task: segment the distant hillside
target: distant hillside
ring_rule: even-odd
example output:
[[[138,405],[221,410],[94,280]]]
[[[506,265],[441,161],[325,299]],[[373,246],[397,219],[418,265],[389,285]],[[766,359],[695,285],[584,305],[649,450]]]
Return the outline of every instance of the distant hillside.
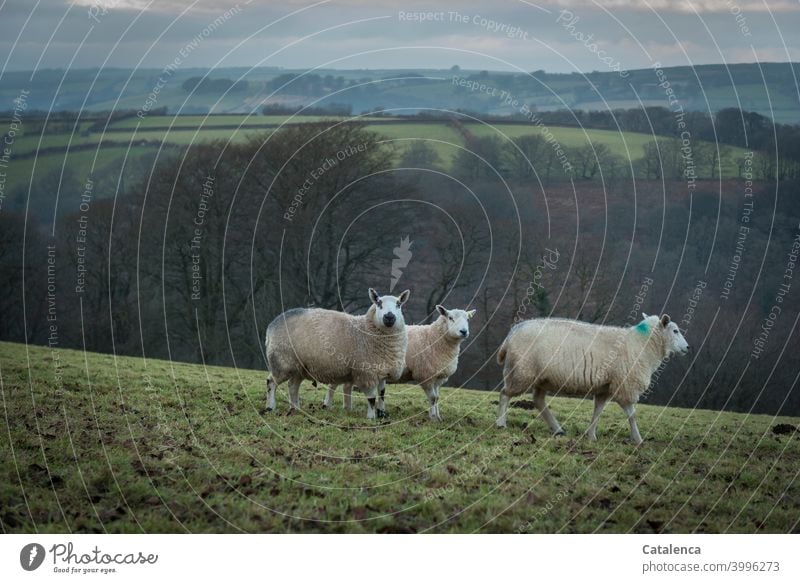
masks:
[[[313,116],[215,115],[149,115],[142,119],[129,115],[109,122],[50,119],[45,128],[44,119],[29,117],[13,141],[13,159],[4,172],[5,208],[22,213],[28,204],[29,188],[34,196],[28,212],[43,219],[52,216],[55,192],[60,189],[72,193],[81,192],[87,175],[105,182],[94,191],[95,199],[125,193],[125,188],[145,179],[156,158],[175,154],[185,146],[219,140],[237,144],[257,135],[264,139],[279,128],[341,118]],[[494,120],[490,123],[473,122],[456,123],[443,119],[370,117],[359,118],[368,128],[384,137],[398,152],[397,165],[413,140],[425,140],[439,157],[437,166],[446,171],[452,170],[455,159],[470,137],[499,139],[508,147],[509,140],[540,135],[543,129],[522,120]],[[620,166],[641,160],[656,136],[636,132],[552,126],[547,131],[577,158],[580,148],[600,146],[619,158]],[[745,153],[741,148],[723,147],[721,153],[721,177],[732,178],[739,174],[739,161]],[[60,196],[59,213],[76,211],[80,202],[79,196]],[[710,178],[705,163],[702,169],[697,164],[699,178]],[[711,143],[697,141],[698,157],[701,146],[711,147]],[[499,151],[493,141],[487,146]],[[124,167],[123,180],[119,182],[119,176]],[[587,155],[597,155],[592,149]]]
[[[536,71],[530,74],[453,69],[445,70],[319,70],[312,72],[274,68],[253,68],[190,69],[170,71],[113,69],[97,70],[41,70],[32,76],[30,72],[7,72],[0,79],[0,99],[7,104],[25,90],[30,92],[28,108],[46,110],[103,110],[167,108],[169,113],[256,113],[266,104],[306,105],[311,103],[348,104],[355,113],[381,108],[406,110],[433,109],[463,109],[492,114],[514,114],[520,103],[541,111],[560,109],[604,110],[652,105],[669,106],[663,83],[669,82],[684,109],[713,112],[730,106],[760,113],[782,123],[800,123],[800,96],[798,89],[800,66],[796,63],[763,63],[664,68],[657,76],[655,69],[632,70],[625,79],[613,71],[565,74]]]

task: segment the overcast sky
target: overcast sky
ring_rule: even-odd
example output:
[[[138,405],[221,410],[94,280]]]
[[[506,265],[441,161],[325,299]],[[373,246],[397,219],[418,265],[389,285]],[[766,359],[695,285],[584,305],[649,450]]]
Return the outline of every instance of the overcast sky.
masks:
[[[0,62],[5,60],[5,70],[65,67],[163,67],[177,59],[180,67],[251,66],[362,68],[445,68],[457,64],[464,68],[562,72],[643,68],[658,60],[664,65],[800,60],[800,0],[605,0],[552,0],[537,3],[523,0],[445,1],[336,0],[317,2],[288,0],[280,2],[213,0],[180,1],[176,0],[0,0]],[[426,22],[415,20],[416,13],[428,13]]]

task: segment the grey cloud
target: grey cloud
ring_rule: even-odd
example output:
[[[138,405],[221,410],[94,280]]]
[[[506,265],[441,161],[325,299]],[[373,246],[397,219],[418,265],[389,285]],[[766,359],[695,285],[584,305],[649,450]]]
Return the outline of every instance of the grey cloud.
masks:
[[[772,15],[763,10],[764,3],[753,0],[705,0],[693,3],[652,0],[648,4],[626,0],[603,2],[608,14],[590,0],[558,0],[539,3],[543,11],[524,1],[392,1],[362,2],[347,0],[326,3],[290,17],[266,31],[257,30],[291,12],[309,6],[311,2],[263,3],[199,1],[165,33],[166,27],[189,4],[170,0],[154,3],[140,15],[139,0],[101,0],[111,7],[98,24],[87,17],[88,0],[82,0],[71,8],[42,59],[42,67],[65,67],[92,24],[91,35],[75,58],[75,67],[98,67],[119,39],[123,39],[108,61],[110,66],[133,67],[160,35],[164,34],[142,64],[147,67],[162,67],[225,10],[237,5],[240,11],[209,34],[182,65],[199,68],[212,65],[249,35],[258,33],[221,63],[226,66],[264,65],[291,68],[317,66],[330,60],[341,59],[337,67],[392,68],[448,67],[453,64],[474,68],[568,71],[603,70],[603,64],[587,46],[593,43],[628,68],[643,67],[658,59],[664,66],[728,61],[752,61],[750,43],[763,57],[800,60],[797,31],[800,27],[800,10],[797,4],[778,0],[767,5],[778,13]],[[59,0],[42,0],[16,46],[11,46],[34,5],[20,0],[8,0],[0,13],[0,52],[10,56],[9,69],[31,69],[45,50],[44,45],[69,7]],[[398,11],[426,10],[446,13],[443,20],[424,23],[400,22]],[[483,20],[520,27],[526,38],[510,38],[500,30],[492,30]],[[579,19],[569,31],[556,20],[561,9],[567,9]],[[403,50],[397,47],[422,45],[436,48]],[[457,12],[467,21],[453,20],[448,13]],[[740,8],[738,21],[728,2]],[[275,58],[262,62],[273,51],[282,51]],[[484,51],[488,57],[458,51]],[[138,16],[136,24],[123,36],[125,29]],[[356,57],[352,54],[378,50],[372,54]],[[365,23],[356,20],[389,17]],[[741,28],[745,21],[748,35]],[[784,48],[781,34],[789,46]]]

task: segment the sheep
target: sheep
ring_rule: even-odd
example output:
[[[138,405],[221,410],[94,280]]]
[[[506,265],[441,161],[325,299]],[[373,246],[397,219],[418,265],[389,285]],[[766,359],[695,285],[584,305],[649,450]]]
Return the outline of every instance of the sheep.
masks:
[[[475,310],[448,310],[440,305],[436,305],[440,317],[430,325],[407,325],[408,345],[403,373],[396,382],[404,382],[413,381],[423,388],[430,404],[429,419],[437,421],[442,420],[439,408],[439,388],[456,372],[461,343],[469,336],[469,320],[474,316]],[[381,382],[376,414],[380,417],[385,416],[385,382]],[[352,384],[347,384],[343,387],[345,408],[352,409]],[[333,398],[337,385],[331,383],[322,407],[330,407],[333,403]]]
[[[594,413],[586,434],[590,440],[595,441],[597,424],[604,407],[609,399],[619,403],[629,420],[631,441],[638,446],[643,442],[636,423],[634,405],[650,383],[652,375],[664,361],[674,353],[684,354],[690,349],[678,326],[666,314],[661,317],[643,315],[644,319],[636,325],[627,328],[591,324],[567,319],[549,318],[523,321],[512,328],[498,351],[497,362],[503,366],[504,386],[500,395],[497,427],[505,427],[509,399],[530,389],[533,393],[534,404],[554,435],[563,435],[564,431],[546,405],[545,399],[547,392],[594,397]]]
[[[368,397],[367,418],[374,419],[376,395],[382,381],[399,378],[404,369],[408,338],[402,308],[411,293],[407,290],[398,296],[381,296],[371,287],[368,294],[372,303],[366,314],[355,316],[335,311],[315,308],[306,309],[300,308],[290,310],[276,317],[268,327],[265,340],[268,373],[267,380],[267,411],[275,410],[275,393],[278,385],[289,380],[290,413],[299,408],[299,386],[304,379],[325,383],[355,383]]]

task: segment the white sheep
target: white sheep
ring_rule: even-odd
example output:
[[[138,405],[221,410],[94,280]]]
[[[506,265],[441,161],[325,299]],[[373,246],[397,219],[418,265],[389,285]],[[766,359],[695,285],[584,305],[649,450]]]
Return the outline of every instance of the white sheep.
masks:
[[[594,397],[594,413],[586,434],[592,441],[596,440],[596,429],[600,414],[609,398],[618,403],[627,415],[630,426],[631,440],[638,445],[643,442],[635,420],[635,403],[650,384],[652,375],[664,360],[675,352],[686,353],[689,346],[676,324],[666,314],[661,317],[644,315],[644,319],[635,326],[625,328],[591,324],[573,320],[553,318],[527,320],[513,326],[498,352],[497,362],[504,365],[504,386],[501,392],[497,425],[505,428],[509,399],[528,390],[533,392],[534,404],[554,434],[563,435],[563,430],[546,405],[545,399],[547,392],[569,395]]]
[[[404,371],[396,382],[405,382],[412,381],[420,385],[426,393],[430,406],[429,417],[433,420],[442,420],[439,408],[439,388],[456,372],[461,343],[469,336],[469,320],[474,316],[475,310],[449,310],[438,304],[436,308],[440,315],[436,321],[428,325],[408,325],[408,346]],[[385,383],[380,383],[377,413],[379,417],[385,416]],[[347,384],[343,387],[345,408],[352,409],[352,385]],[[331,384],[322,406],[331,407],[337,384]]]
[[[367,418],[375,418],[375,404],[377,392],[383,380],[399,378],[404,369],[407,344],[407,334],[402,308],[411,293],[407,290],[398,296],[380,296],[370,287],[369,296],[372,304],[366,314],[355,316],[335,311],[315,308],[290,310],[276,317],[267,328],[265,343],[268,370],[267,385],[267,410],[274,410],[276,405],[275,394],[278,385],[288,380],[291,405],[290,412],[299,408],[299,387],[303,379],[324,383],[354,383],[368,396]]]

